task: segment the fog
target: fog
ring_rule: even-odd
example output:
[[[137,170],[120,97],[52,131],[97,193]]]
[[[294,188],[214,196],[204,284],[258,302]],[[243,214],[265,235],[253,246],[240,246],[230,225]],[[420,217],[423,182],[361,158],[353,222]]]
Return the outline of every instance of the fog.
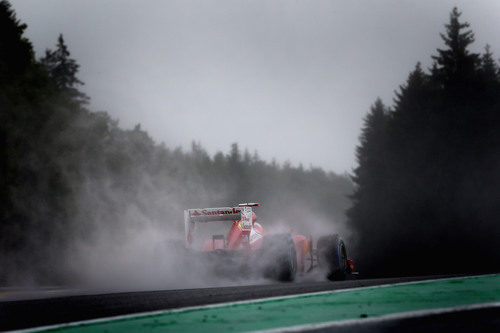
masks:
[[[234,267],[228,267],[227,275],[214,274],[213,269],[214,262],[207,261],[201,250],[201,244],[215,234],[226,234],[232,222],[210,222],[198,227],[196,231],[197,238],[191,251],[186,251],[183,217],[183,209],[192,208],[201,208],[216,202],[235,206],[238,202],[228,202],[230,194],[207,190],[203,194],[199,184],[184,182],[180,186],[181,190],[174,193],[160,191],[151,184],[155,181],[145,174],[140,177],[139,189],[132,201],[130,197],[119,191],[108,188],[104,190],[101,184],[86,184],[87,193],[80,193],[78,200],[82,216],[77,216],[72,222],[77,230],[81,228],[81,233],[67,244],[65,249],[55,245],[54,249],[49,248],[49,252],[62,251],[65,255],[63,261],[57,261],[51,276],[63,276],[62,282],[64,286],[78,289],[100,291],[149,290],[209,287],[248,284],[276,283],[263,277],[262,270],[266,262],[274,258],[260,258],[259,265],[252,266],[250,274],[241,276],[235,269],[241,262],[233,263]],[[312,236],[315,241],[322,235],[338,233],[348,238],[350,234],[344,220],[334,220],[333,216],[323,216],[298,200],[291,204],[282,206],[264,202],[263,205],[268,207],[269,214],[260,214],[263,209],[253,208],[259,217],[259,222],[264,228],[266,234],[277,234],[290,232]],[[118,214],[109,212],[109,202],[103,204],[103,199],[115,201],[119,209]],[[299,276],[298,280],[304,279],[325,280],[324,276],[316,274],[306,276]],[[30,276],[29,272],[24,271],[21,276],[24,281]],[[37,286],[40,282],[35,279],[26,285]],[[188,206],[192,202],[206,205],[201,207]],[[18,285],[20,280],[17,275],[14,279]],[[37,276],[39,272],[33,271],[33,277]],[[336,215],[343,216],[340,210]],[[217,201],[218,197],[226,200]]]
[[[354,151],[357,144],[363,117],[378,96],[391,105],[394,90],[403,82],[417,61],[422,61],[424,68],[431,66],[430,56],[441,44],[440,33],[452,7],[458,5],[466,21],[473,22],[477,40],[472,49],[479,52],[488,42],[494,52],[499,52],[498,27],[500,20],[500,4],[496,0],[476,1],[327,1],[109,1],[17,0],[12,3],[19,18],[29,24],[25,34],[33,41],[36,52],[40,57],[46,48],[53,48],[59,33],[63,33],[73,56],[81,66],[79,76],[86,84],[82,89],[92,97],[92,109],[107,111],[127,129],[138,123],[156,140],[172,147],[181,146],[188,148],[192,140],[200,141],[211,154],[228,149],[230,143],[236,142],[252,151],[257,150],[264,159],[318,166],[340,173],[349,172],[356,166]],[[246,120],[250,133],[237,126],[226,127],[240,120]]]

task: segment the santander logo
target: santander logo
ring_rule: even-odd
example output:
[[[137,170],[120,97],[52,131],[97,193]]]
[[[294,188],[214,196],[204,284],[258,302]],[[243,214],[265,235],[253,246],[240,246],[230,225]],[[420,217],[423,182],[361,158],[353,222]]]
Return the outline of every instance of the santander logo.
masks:
[[[216,215],[224,215],[241,214],[241,209],[233,208],[229,210],[221,209],[215,209],[211,210],[207,209],[197,210],[192,210],[190,214],[192,216],[196,216],[209,215],[207,216]]]

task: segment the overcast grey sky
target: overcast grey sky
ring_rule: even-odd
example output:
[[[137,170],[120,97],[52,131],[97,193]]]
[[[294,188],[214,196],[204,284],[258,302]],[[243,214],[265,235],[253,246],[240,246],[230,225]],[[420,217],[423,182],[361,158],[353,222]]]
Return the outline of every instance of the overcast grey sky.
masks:
[[[83,89],[92,98],[91,109],[107,111],[127,129],[138,123],[158,142],[163,142],[170,147],[189,147],[192,140],[198,140],[212,154],[219,150],[227,152],[231,143],[236,142],[252,151],[257,150],[262,158],[318,166],[340,173],[349,172],[355,165],[355,149],[365,114],[378,96],[391,106],[395,89],[404,82],[418,60],[427,68],[431,63],[430,57],[442,44],[439,33],[444,31],[451,10],[456,4],[463,13],[462,19],[468,21],[476,35],[474,50],[481,51],[488,42],[496,58],[500,57],[500,1],[451,1],[445,0],[435,1],[352,1],[342,0],[320,1],[219,1],[32,0],[10,0],[20,20],[28,24],[27,35],[33,42],[39,58],[46,48],[54,48],[59,33],[63,33],[72,55],[81,66],[79,77],[86,83]]]

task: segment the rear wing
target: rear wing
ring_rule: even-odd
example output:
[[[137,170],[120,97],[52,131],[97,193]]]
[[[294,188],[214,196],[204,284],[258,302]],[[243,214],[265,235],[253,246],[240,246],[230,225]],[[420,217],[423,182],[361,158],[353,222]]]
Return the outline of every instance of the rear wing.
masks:
[[[243,231],[250,231],[252,226],[252,207],[258,206],[258,204],[252,203],[247,203],[245,204],[241,204],[237,207],[204,208],[184,210],[184,218],[186,243],[186,247],[190,247],[192,241],[196,223],[216,222],[225,221],[232,221],[241,220],[241,227]]]

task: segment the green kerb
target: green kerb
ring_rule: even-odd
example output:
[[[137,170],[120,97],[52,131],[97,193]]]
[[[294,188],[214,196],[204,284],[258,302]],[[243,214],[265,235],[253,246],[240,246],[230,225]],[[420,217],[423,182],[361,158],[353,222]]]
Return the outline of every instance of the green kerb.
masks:
[[[50,331],[79,332],[167,332],[171,331],[180,332],[236,332],[267,329],[322,322],[373,317],[402,312],[451,307],[500,301],[500,274],[486,276],[451,279],[378,287],[373,287],[333,292],[317,295],[307,295],[290,298],[267,300],[209,308],[204,308],[128,318],[75,326],[61,327]]]

